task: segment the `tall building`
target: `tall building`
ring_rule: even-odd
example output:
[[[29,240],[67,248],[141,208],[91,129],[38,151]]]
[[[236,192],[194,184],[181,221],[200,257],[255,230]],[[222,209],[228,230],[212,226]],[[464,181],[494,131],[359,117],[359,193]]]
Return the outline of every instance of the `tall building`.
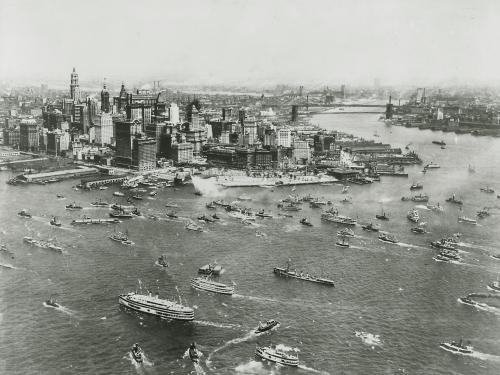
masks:
[[[140,171],[155,169],[156,165],[156,153],[157,143],[155,139],[149,138],[143,138],[137,137],[133,139],[132,156],[132,165]]]
[[[126,107],[127,103],[127,97],[128,95],[123,82],[122,83],[120,91],[119,96],[113,98],[113,104],[115,109],[117,113],[124,111]]]
[[[118,166],[130,167],[132,164],[132,142],[133,128],[136,124],[132,121],[125,120],[127,121],[116,121],[115,126],[116,149],[115,156],[115,161]]]
[[[106,87],[106,83],[105,81],[103,85],[103,89],[101,92],[101,112],[108,113],[110,112],[110,106],[109,93]]]
[[[97,120],[95,126],[95,142],[102,145],[110,145],[113,143],[114,135],[114,129],[112,115],[109,113],[104,112],[97,116]]]
[[[291,121],[293,122],[297,122],[298,118],[298,105],[292,105],[292,110]]]
[[[78,75],[75,70],[75,68],[73,68],[73,72],[71,73],[70,92],[71,99],[76,102],[80,100],[80,89],[78,80]]]
[[[291,147],[291,132],[290,128],[284,127],[277,130],[276,143],[277,146],[287,147],[287,148]]]
[[[297,164],[306,164],[310,159],[310,149],[308,141],[296,139],[293,143],[293,158]]]
[[[170,122],[174,124],[178,124],[180,121],[179,108],[177,104],[175,103],[171,103],[169,110],[169,118]]]
[[[20,130],[19,149],[23,151],[28,151],[37,152],[39,148],[39,133],[37,127],[36,121],[32,119],[25,119],[20,121]]]

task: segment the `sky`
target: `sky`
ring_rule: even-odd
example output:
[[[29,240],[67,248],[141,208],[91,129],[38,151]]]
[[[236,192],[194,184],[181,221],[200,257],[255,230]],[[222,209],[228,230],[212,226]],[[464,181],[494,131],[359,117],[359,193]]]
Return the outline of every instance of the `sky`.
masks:
[[[271,85],[276,84],[373,84],[375,77],[384,85],[411,84],[436,84],[453,81],[472,84],[500,84],[500,1],[490,0],[199,0],[0,0],[0,80],[28,80],[36,83],[68,80],[74,66],[83,81],[102,81],[105,76],[109,81],[152,80],[183,84]]]

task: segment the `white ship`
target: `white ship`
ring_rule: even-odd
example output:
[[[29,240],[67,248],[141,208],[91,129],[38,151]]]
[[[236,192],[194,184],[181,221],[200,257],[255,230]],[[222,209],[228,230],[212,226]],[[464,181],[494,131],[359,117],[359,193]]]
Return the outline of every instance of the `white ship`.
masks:
[[[135,293],[134,291],[127,294],[123,294],[119,296],[119,303],[131,309],[157,316],[163,319],[169,319],[186,321],[190,321],[194,319],[194,311],[192,308],[184,306],[179,303],[165,299],[161,299],[157,296],[148,295]]]
[[[234,286],[228,286],[224,284],[214,281],[208,278],[198,277],[200,278],[195,278],[191,280],[191,286],[196,289],[201,290],[207,291],[215,293],[231,295],[234,293]]]
[[[347,216],[341,215],[340,215],[336,212],[326,212],[321,215],[321,219],[324,220],[333,222],[346,225],[356,225],[357,221],[356,219],[353,219]]]
[[[296,367],[299,365],[299,360],[297,355],[291,354],[279,349],[271,347],[257,347],[255,352],[257,356],[263,359],[267,360],[284,365]]]

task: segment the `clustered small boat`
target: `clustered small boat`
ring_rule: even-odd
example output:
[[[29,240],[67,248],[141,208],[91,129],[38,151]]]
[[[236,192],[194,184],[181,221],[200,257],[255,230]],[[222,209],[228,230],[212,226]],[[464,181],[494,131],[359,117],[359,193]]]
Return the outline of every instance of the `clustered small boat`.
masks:
[[[164,255],[160,255],[160,257],[158,257],[156,264],[164,268],[168,267],[169,266],[166,260],[166,256]]]

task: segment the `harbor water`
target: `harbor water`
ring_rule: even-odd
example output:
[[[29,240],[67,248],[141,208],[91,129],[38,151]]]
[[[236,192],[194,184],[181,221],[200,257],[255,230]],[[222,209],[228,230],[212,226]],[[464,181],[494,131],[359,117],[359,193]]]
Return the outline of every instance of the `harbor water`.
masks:
[[[498,374],[500,370],[500,294],[480,299],[489,306],[481,310],[459,303],[458,298],[473,292],[493,295],[485,288],[500,273],[500,261],[490,256],[500,253],[500,167],[500,139],[419,130],[385,125],[375,114],[333,114],[313,117],[312,121],[327,129],[334,129],[416,151],[425,163],[438,163],[440,168],[422,173],[423,165],[406,167],[409,177],[386,177],[369,185],[352,185],[348,194],[353,204],[342,204],[341,184],[288,187],[221,189],[200,178],[194,181],[202,196],[195,195],[193,186],[159,189],[157,196],[135,202],[143,216],[123,220],[120,224],[71,226],[71,220],[85,216],[108,218],[109,209],[91,207],[90,203],[98,199],[126,204],[126,197],[114,197],[117,185],[101,191],[74,190],[77,180],[45,185],[13,186],[6,184],[10,172],[0,172],[0,243],[6,246],[0,257],[0,373],[5,374],[463,374]],[[196,310],[194,322],[165,321],[124,309],[118,305],[118,294],[141,289],[160,293],[160,297],[179,299]],[[303,210],[278,216],[277,202],[291,194],[308,195],[331,200],[340,213],[359,219],[348,249],[335,246],[340,225],[320,221],[321,209],[302,204]],[[218,208],[219,222],[202,224],[204,232],[187,231],[184,224],[209,211],[204,204],[216,198],[231,202],[243,194],[253,198],[241,205],[271,211],[274,216],[247,225]],[[191,289],[190,282],[200,266],[216,260],[225,269],[218,281],[236,287],[234,296],[216,295]],[[296,350],[301,364],[295,369],[264,362],[255,357],[255,347],[281,344]],[[429,246],[430,241],[460,232],[459,252],[463,260],[460,264],[437,262],[431,258],[438,253]],[[276,277],[273,273],[274,266],[283,266],[288,259],[297,271],[335,279],[335,287]],[[358,223],[376,222],[375,215],[385,211],[391,220],[377,223],[398,238],[398,244],[380,242],[377,233],[363,231]],[[403,202],[400,197],[414,195],[408,188],[414,182],[421,182],[432,203],[444,206],[444,213],[429,211],[423,203]],[[440,349],[438,343],[461,339],[474,345],[473,355],[456,355]],[[52,240],[64,249],[62,254],[23,243],[23,236]],[[407,212],[415,206],[429,233],[417,235],[409,230],[415,225],[406,219]],[[278,319],[281,327],[260,337],[252,333],[259,321]],[[481,208],[489,206],[491,215],[471,225],[456,222],[459,215],[474,217]],[[143,365],[135,365],[128,352],[135,342],[143,348],[147,359]],[[127,231],[135,246],[126,246],[107,238],[115,231]],[[194,341],[203,355],[195,366],[184,353]],[[462,209],[445,201],[452,193],[465,201]],[[160,254],[165,254],[170,267],[164,269],[154,264]],[[62,307],[57,310],[43,305],[52,295]],[[74,201],[85,207],[79,211],[67,211],[64,206]],[[23,207],[34,215],[30,220],[16,216]],[[62,221],[60,229],[48,223],[54,215]],[[486,185],[495,189],[494,195],[479,191]],[[302,217],[310,219],[312,228],[298,223]],[[445,140],[445,150],[434,144],[432,140]],[[179,218],[169,219],[165,212],[175,210]],[[175,202],[179,208],[166,208],[164,204]],[[475,173],[469,173],[468,165],[475,166]]]

